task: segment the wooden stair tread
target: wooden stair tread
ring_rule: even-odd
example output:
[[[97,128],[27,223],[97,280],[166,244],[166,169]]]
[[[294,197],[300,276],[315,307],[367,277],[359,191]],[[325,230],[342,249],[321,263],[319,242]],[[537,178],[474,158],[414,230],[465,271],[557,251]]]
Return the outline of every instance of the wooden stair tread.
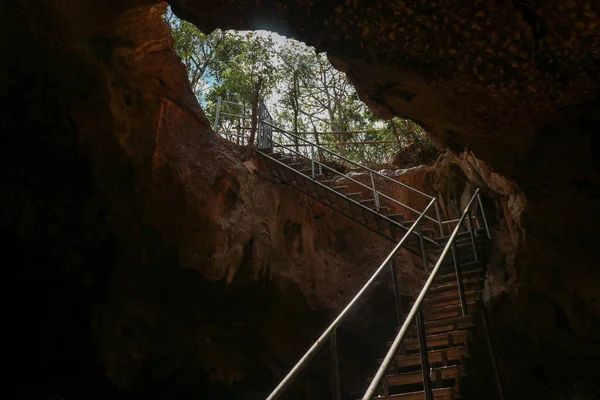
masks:
[[[455,281],[440,283],[433,283],[435,284],[429,288],[428,297],[432,298],[433,296],[438,297],[436,296],[448,294],[448,292],[452,293],[458,290],[458,283],[455,278]],[[463,286],[465,291],[476,290],[480,287],[484,279],[474,280],[470,280],[466,282],[463,277]],[[415,290],[414,294],[418,295],[421,290]]]
[[[425,330],[427,334],[440,333],[464,329],[473,327],[473,315],[467,315],[465,316],[461,316],[430,321],[425,321]]]
[[[430,321],[434,321],[438,320],[461,316],[462,311],[460,303],[459,305],[453,305],[434,308],[428,309],[424,311],[424,317],[426,322]],[[466,312],[469,313],[473,312],[476,308],[476,302],[471,302],[466,304],[467,308]]]
[[[466,348],[462,346],[458,346],[456,347],[452,347],[432,350],[428,350],[428,359],[430,364],[441,364],[445,361],[452,362],[460,362],[463,358],[470,357],[470,355]],[[401,355],[395,357],[395,363],[397,367],[401,368],[415,366],[420,366],[421,364],[420,353]]]
[[[432,390],[433,395],[435,400],[452,400],[461,399],[462,397],[459,392],[452,388],[438,388]],[[421,400],[425,399],[423,391],[413,392],[407,393],[376,397],[375,400]]]
[[[427,335],[426,337],[427,349],[437,349],[442,347],[455,346],[467,346],[471,337],[471,333],[467,330],[458,330],[449,332]],[[408,352],[413,351],[419,351],[419,343],[417,338],[407,338],[403,344]]]
[[[389,387],[415,384],[423,382],[422,370],[417,370],[419,371],[388,375],[384,377],[386,382]],[[436,382],[438,374],[440,375],[442,380],[457,379],[466,375],[462,369],[458,366],[446,366],[444,367],[431,368],[431,373],[430,377],[432,382]]]

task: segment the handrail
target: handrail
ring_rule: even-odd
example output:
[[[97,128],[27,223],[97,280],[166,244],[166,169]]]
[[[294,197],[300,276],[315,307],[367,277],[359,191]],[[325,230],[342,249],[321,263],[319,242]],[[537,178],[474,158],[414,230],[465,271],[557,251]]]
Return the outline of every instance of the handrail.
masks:
[[[367,167],[363,166],[333,152],[300,137],[269,124],[275,130],[277,130],[286,135],[298,138],[311,145],[324,150],[334,155],[350,162],[366,170],[384,178],[396,184],[410,189],[425,196],[430,200],[434,198],[434,197],[424,193],[405,184],[394,179],[388,177]],[[416,214],[421,214],[421,212],[391,197],[384,193],[377,191],[378,194]],[[371,191],[371,188],[345,174],[341,173],[317,160],[313,161],[331,171],[365,187]],[[290,151],[295,154],[297,154],[308,159],[309,157],[306,155],[286,147],[285,151]],[[440,221],[425,214],[425,218],[439,225]],[[444,232],[440,232],[441,235]]]
[[[380,216],[382,215],[372,209],[361,204],[355,200],[346,197],[346,200],[350,202],[368,212],[376,216]],[[275,162],[289,170],[297,174],[305,176],[304,174],[280,161],[276,159],[272,158],[270,159]],[[315,180],[312,182],[331,192],[339,195],[340,193],[318,181]],[[393,223],[397,227],[405,230],[409,229],[396,221],[390,219],[389,222]],[[424,240],[434,245],[440,245],[437,241],[424,236]],[[325,168],[331,169],[329,166],[323,165]],[[362,185],[367,186],[360,182],[356,182]],[[412,233],[419,236],[417,232]],[[429,218],[426,214],[425,218]],[[339,172],[334,170],[332,171]]]
[[[347,175],[342,173],[315,159],[311,161],[318,165],[359,185],[369,190],[373,190],[369,186]],[[421,212],[393,198],[382,192],[377,191],[378,195],[383,197],[408,210],[420,216]],[[295,154],[310,160],[308,156],[301,153],[292,149],[287,149],[286,147],[285,151],[291,152]],[[439,221],[425,214],[425,218],[437,224]]]
[[[278,398],[302,369],[314,355],[344,319],[352,308],[359,300],[396,254],[405,243],[407,239],[417,226],[420,224],[425,212],[435,203],[436,199],[434,197],[428,205],[425,210],[415,221],[404,236],[385,259],[376,271],[344,309],[321,335],[290,371],[286,376],[271,393],[266,400],[274,400]]]
[[[364,169],[377,175],[382,177],[387,180],[404,187],[429,199],[430,200],[434,198],[434,197],[422,192],[403,183],[390,178],[382,174],[377,171],[353,161],[332,151],[294,134],[284,130],[270,123],[264,121],[260,121],[263,123],[270,126],[275,130],[292,136],[303,141],[303,142],[308,143],[328,153],[344,160],[362,169]]]
[[[479,189],[477,189],[467,205],[457,225],[437,261],[423,288],[414,303],[403,324],[386,355],[378,370],[361,400],[371,400],[373,397],[384,375],[396,353],[410,325],[413,321],[439,270],[447,254],[451,248],[459,231],[460,227],[464,221],[472,205],[479,193]]]

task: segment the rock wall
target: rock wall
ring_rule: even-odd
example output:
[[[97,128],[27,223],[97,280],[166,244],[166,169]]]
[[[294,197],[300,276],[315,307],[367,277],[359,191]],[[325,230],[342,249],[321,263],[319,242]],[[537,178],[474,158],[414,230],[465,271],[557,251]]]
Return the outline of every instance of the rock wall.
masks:
[[[215,136],[188,86],[186,73],[172,47],[167,25],[161,20],[167,4],[129,3],[24,2],[1,6],[2,46],[6,53],[1,95],[5,106],[2,119],[0,231],[3,243],[10,309],[6,321],[9,329],[9,361],[19,399],[126,398],[262,398],[375,269],[392,244],[291,188],[274,183],[256,158],[259,172],[251,175],[239,160],[238,150]],[[341,351],[357,363],[343,373],[358,384],[376,361],[386,328],[391,333],[389,307],[380,311],[381,304],[391,304],[389,284],[383,284],[340,336]],[[323,391],[329,380],[323,359],[312,372],[313,391]],[[376,329],[375,335],[366,335],[366,329]]]

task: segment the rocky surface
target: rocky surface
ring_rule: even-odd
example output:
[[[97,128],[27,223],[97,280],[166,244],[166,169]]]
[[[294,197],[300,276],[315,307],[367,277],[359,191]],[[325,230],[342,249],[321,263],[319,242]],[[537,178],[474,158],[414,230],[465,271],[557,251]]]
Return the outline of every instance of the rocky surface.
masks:
[[[23,398],[210,398],[260,398],[364,279],[374,255],[387,245],[314,202],[247,172],[234,154],[214,136],[187,84],[185,72],[172,49],[167,28],[159,16],[167,5],[149,0],[84,2],[66,1],[3,3],[0,19],[2,57],[0,91],[3,100],[0,229],[3,241],[9,300],[9,361]],[[174,12],[204,28],[268,28],[294,36],[327,51],[337,66],[346,71],[367,103],[382,116],[405,115],[423,123],[439,146],[451,148],[438,172],[408,172],[445,195],[447,211],[464,201],[450,182],[465,181],[484,190],[490,210],[498,210],[498,233],[485,288],[502,372],[510,398],[586,398],[596,386],[595,366],[600,356],[598,241],[600,183],[598,2],[584,1],[443,3],[391,1],[372,6],[365,1],[173,0]],[[370,327],[360,315],[341,341],[350,349],[357,343],[374,346],[383,318]],[[368,370],[372,353],[356,349],[354,363]],[[317,387],[303,388],[316,396],[324,382],[324,371],[316,369]],[[375,315],[385,301],[384,294],[363,315]],[[355,369],[345,373],[358,383],[366,374]]]
[[[392,244],[352,221],[288,187],[272,182],[268,171],[254,158],[258,171],[251,175],[239,160],[239,149],[215,136],[189,88],[185,71],[173,49],[166,24],[161,20],[166,4],[81,4],[77,2],[24,2],[2,7],[3,45],[9,62],[1,93],[7,108],[2,119],[2,201],[0,224],[5,252],[11,308],[7,320],[11,326],[9,358],[20,398],[262,398],[372,273]],[[391,330],[390,286],[385,281],[339,333],[342,357],[354,360],[353,367],[342,369],[350,387],[363,384]],[[312,391],[321,392],[328,387],[327,356],[311,370]],[[408,258],[399,264],[405,277],[412,267]]]

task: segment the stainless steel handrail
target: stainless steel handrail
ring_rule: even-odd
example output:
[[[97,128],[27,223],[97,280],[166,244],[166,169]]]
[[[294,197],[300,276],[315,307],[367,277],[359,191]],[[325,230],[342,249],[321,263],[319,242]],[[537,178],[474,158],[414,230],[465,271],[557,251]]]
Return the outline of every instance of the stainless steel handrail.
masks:
[[[430,196],[400,182],[390,178],[380,173],[363,166],[335,153],[298,136],[271,125],[273,129],[279,131],[284,134],[301,140],[317,148],[323,149],[331,154],[348,161],[359,167],[384,178],[402,187],[405,187],[425,196],[426,196],[429,201],[435,197]],[[409,206],[404,204],[380,191],[377,191],[377,194],[418,215],[422,213],[421,212]],[[327,169],[332,171],[365,187],[370,190],[373,189],[352,178],[348,175],[335,170],[316,160],[314,161],[320,165],[327,167]],[[425,214],[425,218],[437,224],[441,225],[441,221]],[[303,157],[310,159],[307,155],[297,152],[290,148],[285,148],[285,151],[290,151]],[[441,231],[440,235],[444,233]],[[271,124],[265,123],[265,124],[269,125]]]
[[[336,318],[289,372],[286,376],[271,393],[266,400],[274,400],[278,398],[302,369],[315,354],[345,318],[349,312],[384,269],[385,269],[396,254],[405,243],[410,235],[421,222],[424,212],[415,221],[404,236],[389,254],[371,277],[344,309]],[[436,200],[434,197],[428,205],[425,210],[429,210]]]
[[[315,159],[311,159],[307,156],[303,154],[292,149],[285,149],[287,151],[305,158],[315,164],[325,168],[326,169],[363,187],[370,191],[374,190],[372,188],[361,182],[341,172],[334,169],[323,163],[322,163]],[[377,195],[383,197],[388,200],[393,202],[398,205],[420,216],[421,212],[395,199],[380,191],[376,191]],[[437,224],[439,221],[425,214],[425,218]]]
[[[267,122],[262,122],[270,126],[275,130],[292,136],[304,142],[312,145],[334,156],[352,164],[362,169],[364,169],[377,175],[393,183],[401,186],[425,197],[430,200],[434,198],[434,197],[422,192],[403,183],[390,178],[382,174],[375,170],[369,168],[336,153],[299,136],[292,133],[284,130],[274,125]]]
[[[372,209],[361,204],[355,200],[345,197],[346,200],[350,202],[368,212],[378,217],[382,216],[385,217]],[[281,166],[284,167],[292,172],[302,176],[307,177],[299,171],[274,158],[271,157],[271,160],[277,163]],[[316,180],[311,181],[324,189],[329,191],[337,195],[341,195],[340,193]],[[401,224],[396,221],[389,219],[389,222],[393,223],[397,227],[404,230],[408,230],[409,228]],[[431,244],[435,245],[439,245],[439,242],[436,241],[427,237],[424,237],[424,240]],[[419,236],[418,232],[412,232],[414,235]],[[330,167],[324,166],[328,169]]]
[[[384,375],[395,355],[410,325],[413,321],[423,301],[435,279],[440,268],[453,244],[461,226],[470,210],[472,204],[479,194],[479,189],[477,189],[465,209],[457,225],[437,261],[422,290],[414,303],[403,324],[387,353],[376,374],[362,398],[362,400],[371,400],[375,394]]]
[[[373,186],[375,185],[373,175],[379,176],[385,180],[425,197],[428,200],[435,198],[410,186],[384,175],[377,171],[362,165],[321,146],[276,126],[270,122],[260,118],[260,123],[274,130],[301,141],[306,144],[311,146],[312,149],[317,148],[335,157],[345,161],[361,169],[370,172]],[[367,188],[374,191],[374,202],[378,203],[378,197],[381,196],[390,201],[418,215],[421,212],[387,195],[373,188]],[[220,115],[236,116],[244,118],[248,118],[248,116],[238,115],[223,112],[220,110],[222,102],[238,106],[245,107],[243,104],[226,101],[219,97],[216,115],[215,126],[215,132],[218,128],[218,123]],[[439,225],[440,236],[444,235],[441,220],[439,213],[439,208],[436,202],[435,210],[436,218],[425,215],[425,218]],[[333,169],[326,168],[362,186],[367,186],[347,175]],[[309,158],[307,154],[295,152],[303,157]],[[321,168],[326,165],[317,161]],[[271,143],[273,142],[273,138],[271,134]],[[312,163],[316,162],[313,158]],[[265,107],[265,111],[269,112]]]

